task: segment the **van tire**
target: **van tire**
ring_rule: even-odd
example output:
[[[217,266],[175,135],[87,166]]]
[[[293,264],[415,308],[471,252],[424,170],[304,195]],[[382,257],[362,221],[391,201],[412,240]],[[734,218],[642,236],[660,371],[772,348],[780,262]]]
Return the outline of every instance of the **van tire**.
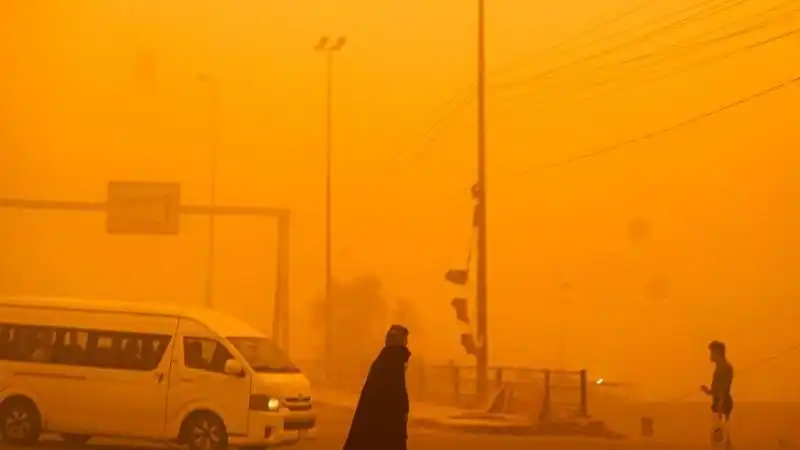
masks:
[[[21,445],[30,445],[34,444],[39,440],[42,430],[42,424],[41,415],[34,402],[26,397],[12,397],[5,400],[0,406],[0,433],[2,440],[10,444]]]
[[[86,445],[91,438],[91,436],[78,434],[66,433],[62,433],[60,436],[64,442],[70,445]]]
[[[205,411],[201,411],[190,414],[185,420],[181,428],[180,438],[180,442],[188,447],[189,450],[227,450],[229,439],[226,428],[222,420],[215,414]]]

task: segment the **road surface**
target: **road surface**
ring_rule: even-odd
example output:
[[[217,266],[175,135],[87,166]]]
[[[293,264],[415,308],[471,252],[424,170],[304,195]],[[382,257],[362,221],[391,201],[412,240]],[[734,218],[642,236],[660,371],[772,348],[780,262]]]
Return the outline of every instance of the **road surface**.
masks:
[[[591,440],[573,440],[569,441],[554,439],[536,439],[520,437],[512,437],[479,435],[421,429],[412,427],[409,431],[408,450],[607,450],[621,450],[632,447],[623,445],[619,442],[606,442]],[[298,445],[294,450],[341,450],[348,429],[351,416],[351,412],[332,410],[322,411],[319,420],[319,438],[315,441]],[[641,446],[637,446],[635,450],[641,450]]]
[[[468,434],[411,428],[409,432],[408,450],[574,450],[691,450],[710,449],[710,445],[645,445],[641,442],[631,441],[608,441],[584,439],[544,438],[534,438],[503,436],[495,436]],[[293,450],[341,450],[349,426],[350,412],[332,409],[321,409],[319,413],[319,435],[317,440],[286,448]],[[22,447],[0,446],[0,450],[150,450],[164,447],[126,442],[117,442],[105,440],[91,441],[88,446],[72,446],[50,439],[37,447]],[[744,447],[737,445],[735,450],[767,450],[780,447],[775,443],[769,443],[755,448],[748,446]]]

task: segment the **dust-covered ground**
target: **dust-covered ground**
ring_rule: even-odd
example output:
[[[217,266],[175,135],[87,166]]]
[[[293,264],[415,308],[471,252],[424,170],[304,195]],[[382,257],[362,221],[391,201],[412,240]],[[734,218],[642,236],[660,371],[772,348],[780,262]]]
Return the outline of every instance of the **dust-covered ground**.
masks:
[[[664,403],[660,404],[637,404],[593,405],[589,408],[593,416],[605,421],[610,428],[636,438],[640,436],[642,416],[651,417],[654,421],[654,440],[661,443],[678,444],[702,444],[709,441],[712,418],[709,403]],[[743,447],[760,449],[775,448],[800,448],[800,404],[788,403],[744,403],[736,403],[730,424],[732,439],[737,448]]]
[[[435,431],[411,427],[409,434],[408,450],[448,450],[452,449],[479,450],[564,450],[639,449],[654,450],[709,449],[713,447],[709,444],[711,417],[707,404],[684,404],[666,405],[632,405],[609,407],[596,406],[593,410],[594,417],[605,421],[612,430],[629,434],[629,439],[617,441],[579,438],[542,438],[482,435]],[[800,405],[754,404],[744,404],[737,408],[737,417],[732,429],[734,449],[759,450],[800,448],[792,443],[800,443]],[[339,450],[344,442],[351,414],[348,410],[322,408],[320,412],[320,437],[318,441],[301,445],[297,450]],[[655,420],[655,437],[649,441],[639,438],[641,417],[646,414]]]
[[[594,416],[604,419],[613,430],[632,434],[632,439],[616,441],[574,438],[542,438],[480,435],[437,431],[415,428],[409,430],[408,450],[612,450],[616,449],[669,450],[680,450],[711,449],[709,442],[709,417],[707,405],[697,404],[674,404],[670,405],[627,405],[624,409],[618,406],[615,411],[598,407],[594,408]],[[733,428],[734,449],[759,450],[800,448],[794,443],[800,443],[800,407],[792,405],[762,404],[738,405],[736,421]],[[316,441],[300,443],[291,448],[298,450],[341,450],[348,429],[351,413],[345,409],[321,407],[319,411],[319,437]],[[150,445],[109,440],[91,441],[86,450],[139,450],[154,447]],[[656,438],[646,441],[638,438],[641,414],[646,413],[655,419]],[[48,450],[79,450],[60,442],[48,440],[37,447]],[[11,450],[25,450],[31,447],[17,448],[5,446]]]

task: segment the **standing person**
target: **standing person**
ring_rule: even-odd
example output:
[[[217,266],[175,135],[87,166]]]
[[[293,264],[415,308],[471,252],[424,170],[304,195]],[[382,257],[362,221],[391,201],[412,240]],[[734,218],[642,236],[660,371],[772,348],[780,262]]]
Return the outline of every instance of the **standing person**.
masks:
[[[393,324],[387,332],[384,347],[372,364],[364,384],[354,415],[348,436],[344,445],[344,450],[405,450],[407,438],[407,422],[409,410],[409,402],[406,386],[405,371],[411,354],[407,347],[409,330],[402,326]]]
[[[714,415],[715,423],[712,433],[712,442],[716,445],[724,445],[726,449],[731,447],[730,435],[728,424],[733,407],[733,400],[731,391],[734,375],[734,370],[727,358],[725,344],[719,341],[713,341],[708,345],[711,362],[715,364],[711,386],[701,386],[701,390],[712,399],[712,411]]]

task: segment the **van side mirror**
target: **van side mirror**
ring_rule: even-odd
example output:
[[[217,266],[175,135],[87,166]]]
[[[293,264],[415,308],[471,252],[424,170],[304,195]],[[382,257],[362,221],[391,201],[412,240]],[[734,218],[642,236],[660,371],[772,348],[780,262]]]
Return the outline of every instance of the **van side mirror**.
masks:
[[[242,364],[239,360],[235,359],[228,359],[225,363],[224,372],[229,375],[240,377],[244,376],[244,369]]]

